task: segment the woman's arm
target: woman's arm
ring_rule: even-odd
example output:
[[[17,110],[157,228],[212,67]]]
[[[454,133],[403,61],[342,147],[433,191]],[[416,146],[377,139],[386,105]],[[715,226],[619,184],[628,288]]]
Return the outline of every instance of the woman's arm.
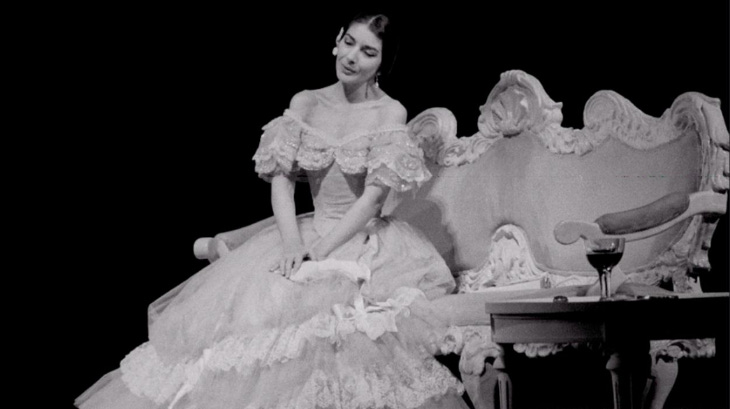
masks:
[[[306,252],[298,227],[294,197],[295,183],[293,175],[277,175],[272,178],[271,187],[271,202],[274,215],[282,240],[282,255],[278,264],[272,267],[272,271],[276,270],[285,277],[288,277],[298,269]],[[302,91],[291,98],[289,109],[304,118],[317,102],[310,92]]]
[[[299,230],[296,215],[296,209],[294,199],[295,181],[289,176],[281,175],[277,175],[272,178],[271,185],[271,202],[273,211],[279,231],[281,235],[283,248],[282,256],[278,264],[272,267],[272,271],[278,268],[279,273],[287,277],[298,269],[306,252]]]
[[[358,232],[364,229],[365,225],[373,218],[378,216],[389,191],[388,187],[376,185],[367,185],[361,197],[356,201],[332,230],[313,248],[309,252],[310,257],[315,260],[320,260],[325,258],[334,250],[352,238]]]

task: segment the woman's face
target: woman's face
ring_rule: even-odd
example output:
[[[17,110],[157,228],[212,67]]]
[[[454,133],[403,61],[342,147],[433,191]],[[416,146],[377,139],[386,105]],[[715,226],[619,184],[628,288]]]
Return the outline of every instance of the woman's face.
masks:
[[[336,61],[336,68],[337,78],[342,82],[346,84],[356,85],[369,81],[377,72],[380,66],[382,59],[382,41],[374,34],[370,30],[367,25],[360,23],[353,23],[344,34],[338,43]]]

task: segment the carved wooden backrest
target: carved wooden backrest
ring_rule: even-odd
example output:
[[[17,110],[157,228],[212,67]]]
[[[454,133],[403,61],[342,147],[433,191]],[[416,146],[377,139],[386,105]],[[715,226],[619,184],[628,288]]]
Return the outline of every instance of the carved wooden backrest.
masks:
[[[659,118],[648,117],[624,98],[612,91],[600,91],[590,98],[584,109],[584,129],[561,128],[561,103],[554,102],[546,93],[538,80],[523,71],[504,72],[482,108],[477,133],[469,137],[456,138],[456,120],[448,109],[434,108],[422,113],[409,123],[415,137],[421,141],[434,177],[415,194],[393,194],[386,205],[386,211],[420,228],[434,243],[454,272],[465,271],[460,283],[462,291],[478,291],[493,286],[540,281],[544,287],[595,281],[595,271],[587,262],[582,244],[562,245],[555,240],[552,229],[564,219],[592,221],[604,214],[639,207],[671,193],[709,191],[726,194],[728,187],[728,134],[719,106],[720,101],[697,93],[685,93]],[[678,290],[688,291],[687,270],[710,267],[706,255],[718,218],[696,216],[655,236],[625,244],[625,253],[618,267],[634,281],[654,284],[672,279]]]

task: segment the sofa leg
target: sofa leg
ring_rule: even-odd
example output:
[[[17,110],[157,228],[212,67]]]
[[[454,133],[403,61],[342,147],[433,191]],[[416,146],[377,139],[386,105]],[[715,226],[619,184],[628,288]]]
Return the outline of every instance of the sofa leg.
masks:
[[[499,388],[500,409],[512,409],[512,385],[511,380],[507,371],[506,360],[506,355],[502,354],[496,358],[493,366],[497,373],[497,380]],[[505,351],[508,349],[504,348],[502,349]]]
[[[498,373],[488,361],[485,365],[485,369],[484,373],[480,375],[476,374],[461,374],[463,383],[467,393],[475,409],[495,409],[495,395]]]
[[[643,406],[650,409],[662,409],[676,381],[678,374],[678,363],[676,359],[668,358],[659,358],[652,361],[651,376],[647,382],[646,388],[644,392],[643,402]]]

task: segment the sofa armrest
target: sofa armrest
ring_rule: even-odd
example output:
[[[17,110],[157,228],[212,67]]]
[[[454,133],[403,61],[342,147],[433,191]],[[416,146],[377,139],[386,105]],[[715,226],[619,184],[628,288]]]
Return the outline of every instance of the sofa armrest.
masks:
[[[554,228],[554,235],[557,241],[563,244],[572,244],[581,238],[588,239],[619,236],[625,237],[626,241],[635,241],[656,235],[693,216],[701,214],[710,214],[721,215],[726,213],[727,195],[710,191],[703,191],[688,195],[672,194],[663,197],[647,205],[625,211],[603,215],[593,222],[573,221],[569,220],[561,222]]]
[[[198,239],[194,242],[193,251],[197,259],[207,259],[212,262],[241,245],[256,234],[265,229],[276,224],[275,218],[272,216],[253,224],[234,230],[217,234],[213,237],[203,237]]]

